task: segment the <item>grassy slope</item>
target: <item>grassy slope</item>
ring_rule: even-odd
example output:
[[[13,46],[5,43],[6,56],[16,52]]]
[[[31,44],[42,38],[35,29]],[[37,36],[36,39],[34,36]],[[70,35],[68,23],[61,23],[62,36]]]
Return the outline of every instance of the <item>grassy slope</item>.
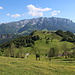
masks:
[[[48,51],[49,51],[51,47],[55,47],[58,48],[59,53],[61,54],[63,51],[65,47],[63,47],[63,44],[67,43],[65,44],[69,47],[68,48],[71,48],[75,45],[73,43],[64,41],[63,42],[59,41],[63,38],[53,33],[43,33],[43,31],[37,31],[33,34],[35,35],[39,35],[41,39],[42,37],[42,40],[39,40],[35,41],[35,50],[40,51],[40,52],[44,57],[45,55]],[[27,48],[23,48],[23,49],[26,53],[32,52],[34,50],[30,48],[32,47],[25,47]],[[46,41],[45,36],[50,38],[51,39],[53,36],[53,40],[52,43],[50,39],[49,41],[48,39],[49,43],[50,44],[46,44]],[[65,45],[64,44],[64,46],[65,46]],[[68,50],[69,49],[67,49],[67,50]],[[22,49],[21,49],[21,50],[22,50]]]
[[[0,75],[75,75],[75,63],[73,62],[63,62],[56,59],[55,59],[51,61],[46,60],[49,58],[41,58],[41,61],[36,60],[38,61],[36,61],[34,56],[32,55],[28,58],[23,58],[25,59],[20,58],[16,58],[4,57],[0,57]]]
[[[38,51],[39,49],[42,54],[47,53],[47,52],[51,47],[55,47],[58,48],[60,54],[61,52],[61,50],[62,52],[64,48],[62,48],[63,44],[67,43],[66,44],[67,47],[68,45],[68,48],[71,48],[75,45],[73,43],[64,41],[63,42],[59,41],[63,38],[59,36],[54,33],[43,33],[43,31],[36,31],[34,35],[39,35],[41,39],[42,37],[42,40],[39,40],[35,41],[35,46]],[[46,44],[46,40],[45,38],[44,40],[45,36],[51,38],[49,39],[53,38],[52,43],[50,39],[49,41],[49,44]]]

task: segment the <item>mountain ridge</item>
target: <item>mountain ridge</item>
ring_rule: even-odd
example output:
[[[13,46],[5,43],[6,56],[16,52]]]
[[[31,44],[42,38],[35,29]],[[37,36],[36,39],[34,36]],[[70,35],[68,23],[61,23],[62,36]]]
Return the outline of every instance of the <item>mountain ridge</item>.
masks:
[[[72,20],[64,18],[52,17],[49,18],[45,17],[38,17],[40,18],[26,19],[22,20],[13,22],[5,23],[0,24],[0,34],[4,34],[11,33],[13,34],[17,33],[15,34],[21,33],[25,31],[29,33],[28,34],[35,30],[45,30],[43,29],[52,30],[61,30],[70,31],[74,33],[75,33],[75,29],[74,31],[75,27],[75,24]]]

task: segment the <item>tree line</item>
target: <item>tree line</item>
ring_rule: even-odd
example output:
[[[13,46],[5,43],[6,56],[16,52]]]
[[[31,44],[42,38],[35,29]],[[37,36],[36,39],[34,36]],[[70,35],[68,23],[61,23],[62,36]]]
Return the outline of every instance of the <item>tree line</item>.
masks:
[[[71,42],[75,42],[75,36],[72,32],[68,31],[57,30],[55,33],[63,38],[62,39],[61,41],[66,41]]]

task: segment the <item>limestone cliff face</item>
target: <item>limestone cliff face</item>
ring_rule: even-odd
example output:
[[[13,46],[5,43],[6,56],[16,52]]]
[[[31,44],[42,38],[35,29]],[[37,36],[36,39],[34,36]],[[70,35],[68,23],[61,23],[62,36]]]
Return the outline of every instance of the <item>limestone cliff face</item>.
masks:
[[[42,17],[38,18],[34,18],[29,21],[26,25],[18,30],[18,32],[28,31],[31,30],[31,31],[36,30],[41,30],[45,29],[50,30],[63,30],[68,31],[75,32],[75,28],[74,30],[75,26],[75,23],[70,20],[71,19],[59,18],[53,17],[49,18],[45,17]]]
[[[2,34],[1,36],[0,34],[0,39],[11,38],[14,36],[11,34]]]

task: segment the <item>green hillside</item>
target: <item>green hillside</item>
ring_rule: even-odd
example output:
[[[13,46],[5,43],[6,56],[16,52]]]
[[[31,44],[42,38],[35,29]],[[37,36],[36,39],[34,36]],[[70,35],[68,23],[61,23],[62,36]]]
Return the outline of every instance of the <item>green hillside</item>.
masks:
[[[37,31],[37,33],[36,31],[34,35],[38,35],[37,34],[41,37],[39,38],[42,38],[42,40],[39,40],[35,41],[35,45],[37,49],[39,49],[41,53],[42,53],[48,52],[50,48],[55,48],[59,50],[59,54],[60,53],[64,51],[64,48],[65,46],[66,50],[70,49],[75,46],[74,45],[74,44],[70,42],[65,41],[61,41],[62,39],[63,38],[59,36],[54,33],[50,32],[49,34],[49,32],[43,33],[43,31],[41,32],[42,31]],[[47,45],[46,40],[46,39],[49,38],[48,43]],[[67,45],[67,49],[66,47]],[[51,41],[52,41],[52,42],[51,43]],[[45,51],[46,52],[44,52],[44,51]]]
[[[56,34],[56,32],[48,31],[34,31],[29,35],[20,37],[9,42],[5,43],[0,46],[1,50],[0,48],[1,54],[2,55],[9,56],[13,55],[14,58],[14,54],[17,55],[17,52],[20,56],[22,53],[27,53],[25,52],[32,53],[36,53],[34,52],[39,53],[42,55],[48,54],[48,51],[52,48],[54,48],[57,53],[58,51],[57,56],[58,54],[62,55],[63,52],[69,52],[70,53],[74,51],[74,49],[71,49],[75,47],[74,42],[68,42],[68,40],[64,41],[61,40],[64,38]],[[72,37],[68,35],[66,38],[69,39],[67,37],[71,38],[72,40]],[[74,39],[74,36],[73,37]]]

